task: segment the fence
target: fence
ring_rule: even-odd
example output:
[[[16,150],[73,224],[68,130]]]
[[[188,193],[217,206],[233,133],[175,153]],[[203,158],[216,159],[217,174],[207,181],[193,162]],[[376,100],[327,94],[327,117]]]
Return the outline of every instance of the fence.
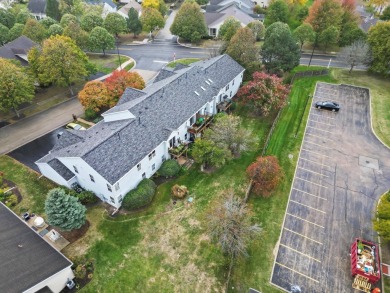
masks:
[[[304,71],[295,73],[291,80],[290,84],[292,84],[295,78],[311,76],[315,76],[326,75],[328,74],[328,70],[326,69],[322,70],[318,70]]]

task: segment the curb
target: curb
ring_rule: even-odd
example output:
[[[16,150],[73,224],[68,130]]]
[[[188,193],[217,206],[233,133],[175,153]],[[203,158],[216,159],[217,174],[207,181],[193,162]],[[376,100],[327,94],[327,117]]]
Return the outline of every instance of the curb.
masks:
[[[179,37],[177,37],[177,44],[178,44],[183,47],[195,49],[204,49],[202,47],[192,46],[185,45],[179,42]]]

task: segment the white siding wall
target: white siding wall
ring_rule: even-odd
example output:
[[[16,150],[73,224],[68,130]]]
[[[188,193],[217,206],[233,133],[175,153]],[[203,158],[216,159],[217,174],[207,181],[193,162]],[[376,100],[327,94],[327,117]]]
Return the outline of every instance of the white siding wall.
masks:
[[[60,185],[64,185],[65,186],[70,187],[69,183],[60,175],[50,166],[46,163],[37,163],[37,165],[39,169],[41,174]]]
[[[39,290],[45,287],[46,286],[48,286],[52,292],[57,293],[61,291],[66,286],[66,282],[67,282],[69,278],[70,280],[74,279],[74,275],[71,269],[71,267],[68,267],[63,270],[32,287],[24,292],[25,293],[34,293]]]

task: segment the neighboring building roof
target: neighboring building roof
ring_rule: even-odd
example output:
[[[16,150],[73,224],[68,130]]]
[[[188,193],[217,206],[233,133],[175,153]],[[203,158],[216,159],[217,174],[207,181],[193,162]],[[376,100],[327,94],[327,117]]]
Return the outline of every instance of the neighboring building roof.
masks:
[[[111,7],[111,8],[115,8],[117,7],[113,1],[111,0],[87,0],[84,2],[86,2],[93,5],[103,4],[105,3]]]
[[[361,29],[365,32],[368,33],[369,29],[373,26],[377,24],[377,23],[381,21],[377,18],[367,18],[363,19],[360,25]]]
[[[60,175],[67,181],[68,181],[75,176],[75,174],[69,170],[66,166],[61,163],[58,159],[55,158],[48,162],[49,166],[50,166]]]
[[[45,14],[46,12],[46,0],[29,0],[27,7],[30,12],[36,14]]]
[[[8,43],[1,47],[0,48],[0,56],[1,58],[10,59],[15,59],[21,61],[22,65],[26,65],[25,57],[30,49],[33,47],[39,45],[30,39],[24,36],[21,36],[16,39]]]
[[[124,5],[118,12],[120,12],[127,16],[130,9],[130,8],[134,8],[138,13],[142,10],[142,6],[140,4],[133,0],[131,0],[128,4]]]
[[[213,26],[225,21],[228,17],[233,17],[240,21],[242,24],[246,25],[251,22],[255,20],[254,19],[246,13],[241,10],[236,4],[229,4],[228,6],[222,7],[224,8],[218,10],[218,12],[213,12],[209,13],[207,12],[204,14],[205,16],[206,23],[208,27],[213,27]]]
[[[240,65],[227,55],[222,55],[209,60],[197,62],[190,66],[175,71],[171,74],[159,79],[142,91],[132,90],[127,90],[118,105],[103,114],[118,112],[128,110],[137,118],[110,122],[101,121],[91,128],[83,131],[84,137],[83,141],[74,143],[61,149],[54,150],[36,163],[49,162],[54,158],[69,157],[80,157],[111,184],[115,183],[162,142],[167,140],[170,134],[187,120],[205,104],[219,93],[217,92],[244,70]]]
[[[23,222],[23,221],[2,203],[0,203],[0,241],[1,245],[0,254],[0,261],[2,268],[0,271],[0,292],[22,292],[30,288],[66,268],[72,265],[72,263]]]

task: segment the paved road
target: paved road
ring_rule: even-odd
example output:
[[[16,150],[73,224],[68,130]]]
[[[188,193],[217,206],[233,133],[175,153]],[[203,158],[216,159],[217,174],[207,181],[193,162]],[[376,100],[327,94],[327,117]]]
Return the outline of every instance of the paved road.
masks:
[[[390,188],[390,151],[372,133],[370,123],[370,107],[368,90],[356,87],[318,83],[313,100],[313,106],[316,101],[330,99],[339,102],[342,108],[338,114],[323,110],[311,109],[303,140],[287,208],[271,282],[286,292],[290,292],[291,286],[298,285],[303,293],[353,292],[351,284],[349,247],[355,237],[359,237],[377,243],[376,234],[372,228],[372,220],[377,198]]]

